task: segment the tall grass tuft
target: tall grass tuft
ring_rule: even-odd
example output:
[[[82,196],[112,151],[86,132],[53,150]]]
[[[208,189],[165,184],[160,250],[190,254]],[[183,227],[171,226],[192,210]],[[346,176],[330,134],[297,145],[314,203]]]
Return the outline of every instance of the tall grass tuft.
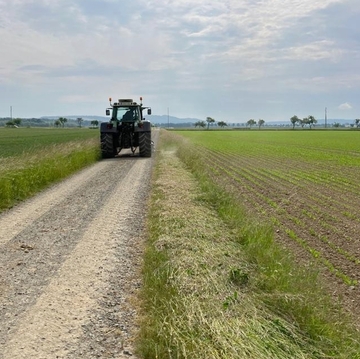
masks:
[[[92,139],[48,146],[42,150],[38,150],[27,155],[10,157],[1,160],[0,165],[0,211],[12,206],[17,202],[25,199],[33,195],[52,183],[60,180],[80,169],[98,160],[100,157],[98,141]]]

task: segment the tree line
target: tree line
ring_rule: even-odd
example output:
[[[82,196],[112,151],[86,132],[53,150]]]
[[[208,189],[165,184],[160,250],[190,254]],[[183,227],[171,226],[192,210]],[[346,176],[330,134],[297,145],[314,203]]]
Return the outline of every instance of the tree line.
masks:
[[[57,127],[64,127],[66,122],[68,121],[68,119],[63,117],[60,117],[59,119],[54,122],[54,126]],[[99,123],[99,121],[97,120],[93,120],[90,123],[92,128],[93,127],[98,127]],[[76,120],[80,128],[82,127],[83,119],[79,117]]]
[[[308,125],[310,129],[317,123],[317,121],[314,116],[310,115],[309,116],[302,119],[295,115],[290,118],[290,122],[292,123],[294,129],[296,125],[300,125],[302,128]]]
[[[297,124],[303,128],[306,126],[309,126],[310,130],[317,122],[317,120],[313,117],[315,116],[309,115],[309,116],[302,119],[301,119],[297,116],[295,115],[290,118],[290,122],[292,123],[293,128],[293,130]],[[360,126],[360,119],[355,119],[354,122],[355,127],[359,128]],[[337,123],[337,122],[333,124],[333,127],[340,127],[340,123]]]
[[[19,127],[21,125],[22,119],[20,118],[16,118],[11,120],[10,120],[5,123],[5,126],[8,127]]]
[[[17,118],[9,120],[5,123],[6,128],[7,127],[20,127],[22,123],[22,119],[20,118]],[[62,127],[64,128],[66,123],[68,122],[68,119],[64,117],[59,117],[58,119],[54,121],[54,126],[57,127]],[[97,120],[93,120],[89,123],[92,125],[90,126],[95,128],[99,126],[99,121]],[[76,119],[77,122],[79,127],[81,128],[84,121],[83,119],[79,117],[79,118]]]
[[[301,119],[295,115],[289,118],[294,130],[297,125],[302,127],[309,126],[310,129],[316,125],[317,121],[314,116],[310,115]],[[222,128],[228,125],[225,121],[220,121],[216,122],[212,117],[207,117],[205,121],[203,120],[197,121],[194,125],[196,129],[196,127],[203,128],[207,127],[208,130],[210,125],[215,124]],[[253,119],[251,119],[246,122],[246,126],[249,126],[249,128],[256,125],[260,128],[266,123],[262,118],[257,121]],[[360,119],[355,119],[354,124],[355,128],[360,128]],[[340,123],[334,123],[333,126],[336,127],[340,127]]]
[[[211,124],[215,124],[220,127],[222,128],[227,126],[227,123],[223,121],[220,121],[216,122],[212,117],[208,117],[207,116],[206,121],[202,120],[198,121],[195,123],[194,124],[195,127],[203,128],[207,127],[208,130],[210,125]],[[260,129],[265,123],[266,122],[262,119],[259,119],[257,122],[253,119],[251,119],[245,124],[251,128],[253,126],[257,124],[259,128]]]

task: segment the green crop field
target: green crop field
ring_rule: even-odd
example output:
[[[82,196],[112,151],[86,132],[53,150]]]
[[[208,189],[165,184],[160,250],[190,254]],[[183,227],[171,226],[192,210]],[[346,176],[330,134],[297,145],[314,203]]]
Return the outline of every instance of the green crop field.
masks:
[[[65,129],[43,128],[0,128],[0,158],[15,156],[43,149],[44,147],[74,141],[84,140],[94,138],[99,136],[98,131],[86,129]]]
[[[177,131],[195,144],[198,152],[203,156],[206,168],[217,183],[231,192],[248,210],[273,223],[278,241],[291,248],[300,256],[309,255],[314,258],[326,268],[329,276],[346,286],[355,286],[360,280],[360,180],[360,131],[240,131]]]
[[[0,128],[0,211],[10,207],[16,203],[38,192],[50,184],[63,178],[91,163],[99,159],[99,131],[87,129],[59,129],[37,128]]]
[[[292,158],[298,161],[321,162],[329,162],[341,164],[346,163],[353,165],[360,166],[360,131],[225,131],[175,131],[189,138],[194,142],[211,150],[215,150],[221,153],[243,155],[247,156],[252,155],[259,157],[265,157]]]

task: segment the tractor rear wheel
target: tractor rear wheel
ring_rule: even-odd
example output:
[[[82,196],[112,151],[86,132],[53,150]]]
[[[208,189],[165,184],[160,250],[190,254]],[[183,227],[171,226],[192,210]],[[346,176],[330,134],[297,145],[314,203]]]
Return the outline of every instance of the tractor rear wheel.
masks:
[[[151,139],[151,131],[147,132],[140,132],[139,135],[139,147],[140,157],[151,157],[152,152]]]
[[[114,137],[112,133],[101,133],[101,149],[102,157],[105,158],[110,158],[114,157],[117,153],[117,150],[114,142]]]

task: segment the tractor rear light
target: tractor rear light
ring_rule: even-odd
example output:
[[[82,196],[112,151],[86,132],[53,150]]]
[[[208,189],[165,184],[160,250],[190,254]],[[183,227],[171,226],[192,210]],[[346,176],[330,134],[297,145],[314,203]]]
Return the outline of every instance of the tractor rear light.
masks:
[[[112,123],[108,123],[107,125],[107,129],[112,129],[113,128],[113,124]]]
[[[139,128],[142,128],[143,127],[143,123],[141,121],[138,125]]]

